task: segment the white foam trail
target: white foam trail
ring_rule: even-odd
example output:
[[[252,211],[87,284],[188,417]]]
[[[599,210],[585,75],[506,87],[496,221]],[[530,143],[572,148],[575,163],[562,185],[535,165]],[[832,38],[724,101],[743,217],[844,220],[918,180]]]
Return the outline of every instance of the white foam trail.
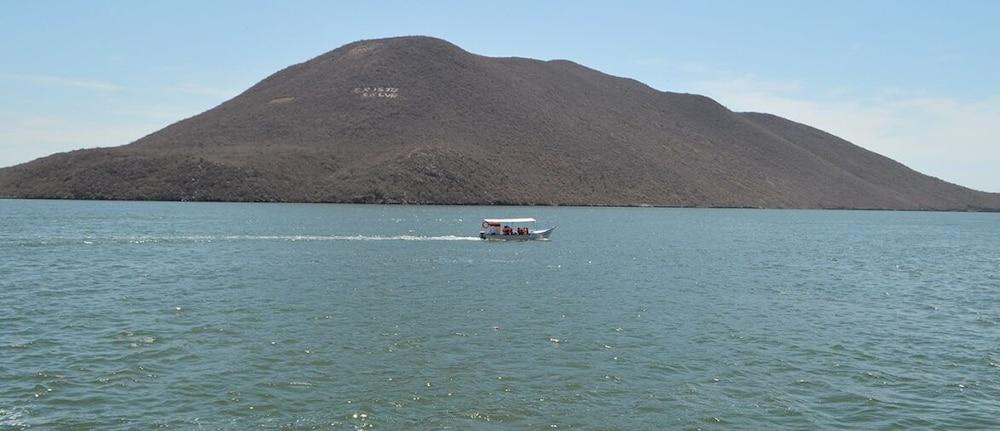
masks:
[[[427,236],[405,235],[390,236],[372,235],[332,236],[300,235],[292,236],[233,236],[225,237],[226,240],[275,240],[298,241],[457,241],[480,240],[478,237],[463,237],[451,235],[441,236]]]
[[[258,240],[273,241],[479,241],[479,237],[449,235],[439,236],[397,235],[392,236],[374,235],[245,235],[227,235],[221,236],[204,235],[200,236],[172,236],[156,237],[152,236],[116,238],[136,243],[171,241],[250,241]]]

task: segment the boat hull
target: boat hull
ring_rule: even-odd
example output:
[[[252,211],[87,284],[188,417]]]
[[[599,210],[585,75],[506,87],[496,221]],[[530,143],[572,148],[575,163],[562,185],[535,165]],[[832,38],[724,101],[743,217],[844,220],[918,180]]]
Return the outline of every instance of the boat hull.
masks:
[[[484,240],[495,241],[517,241],[540,240],[547,240],[555,228],[553,227],[544,230],[532,231],[528,234],[522,235],[518,235],[488,234],[484,231],[480,231],[479,237]]]

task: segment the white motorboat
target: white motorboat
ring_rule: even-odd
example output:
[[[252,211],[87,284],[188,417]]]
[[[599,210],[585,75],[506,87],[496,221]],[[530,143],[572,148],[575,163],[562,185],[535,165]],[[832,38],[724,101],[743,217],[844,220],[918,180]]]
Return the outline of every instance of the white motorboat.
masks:
[[[511,240],[547,240],[555,227],[540,230],[534,229],[533,224],[537,221],[533,218],[507,218],[505,219],[484,219],[481,225],[480,238],[486,240],[498,240],[502,241]],[[526,224],[530,224],[530,226],[523,226]]]

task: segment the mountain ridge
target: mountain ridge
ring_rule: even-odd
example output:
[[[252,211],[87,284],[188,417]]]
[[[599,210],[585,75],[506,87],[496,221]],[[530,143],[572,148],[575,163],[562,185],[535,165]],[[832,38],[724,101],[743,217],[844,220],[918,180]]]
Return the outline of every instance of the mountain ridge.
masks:
[[[179,121],[124,146],[60,153],[0,170],[0,196],[34,198],[454,204],[507,204],[962,210],[1000,210],[1000,194],[975,191],[930,177],[823,131],[770,114],[733,112],[706,96],[660,91],[633,79],[608,75],[568,60],[545,61],[515,57],[487,57],[469,53],[446,41],[423,36],[356,41],[276,72],[231,99],[203,113]]]

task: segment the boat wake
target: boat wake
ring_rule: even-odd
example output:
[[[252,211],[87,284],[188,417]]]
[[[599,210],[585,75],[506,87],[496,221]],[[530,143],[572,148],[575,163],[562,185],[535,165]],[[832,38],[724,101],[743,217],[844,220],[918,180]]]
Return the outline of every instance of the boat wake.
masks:
[[[210,235],[203,236],[169,236],[161,237],[149,236],[122,238],[134,243],[150,242],[193,241],[209,242],[216,241],[479,241],[479,237],[449,235],[441,236],[395,235],[222,235],[218,236]]]
[[[122,236],[102,237],[98,236],[72,237],[24,238],[0,239],[0,245],[35,247],[75,245],[81,244],[85,246],[107,244],[144,244],[194,242],[208,243],[217,242],[262,241],[312,242],[317,241],[480,241],[480,237],[447,235],[438,236],[402,235],[161,235],[134,235],[130,236]]]

